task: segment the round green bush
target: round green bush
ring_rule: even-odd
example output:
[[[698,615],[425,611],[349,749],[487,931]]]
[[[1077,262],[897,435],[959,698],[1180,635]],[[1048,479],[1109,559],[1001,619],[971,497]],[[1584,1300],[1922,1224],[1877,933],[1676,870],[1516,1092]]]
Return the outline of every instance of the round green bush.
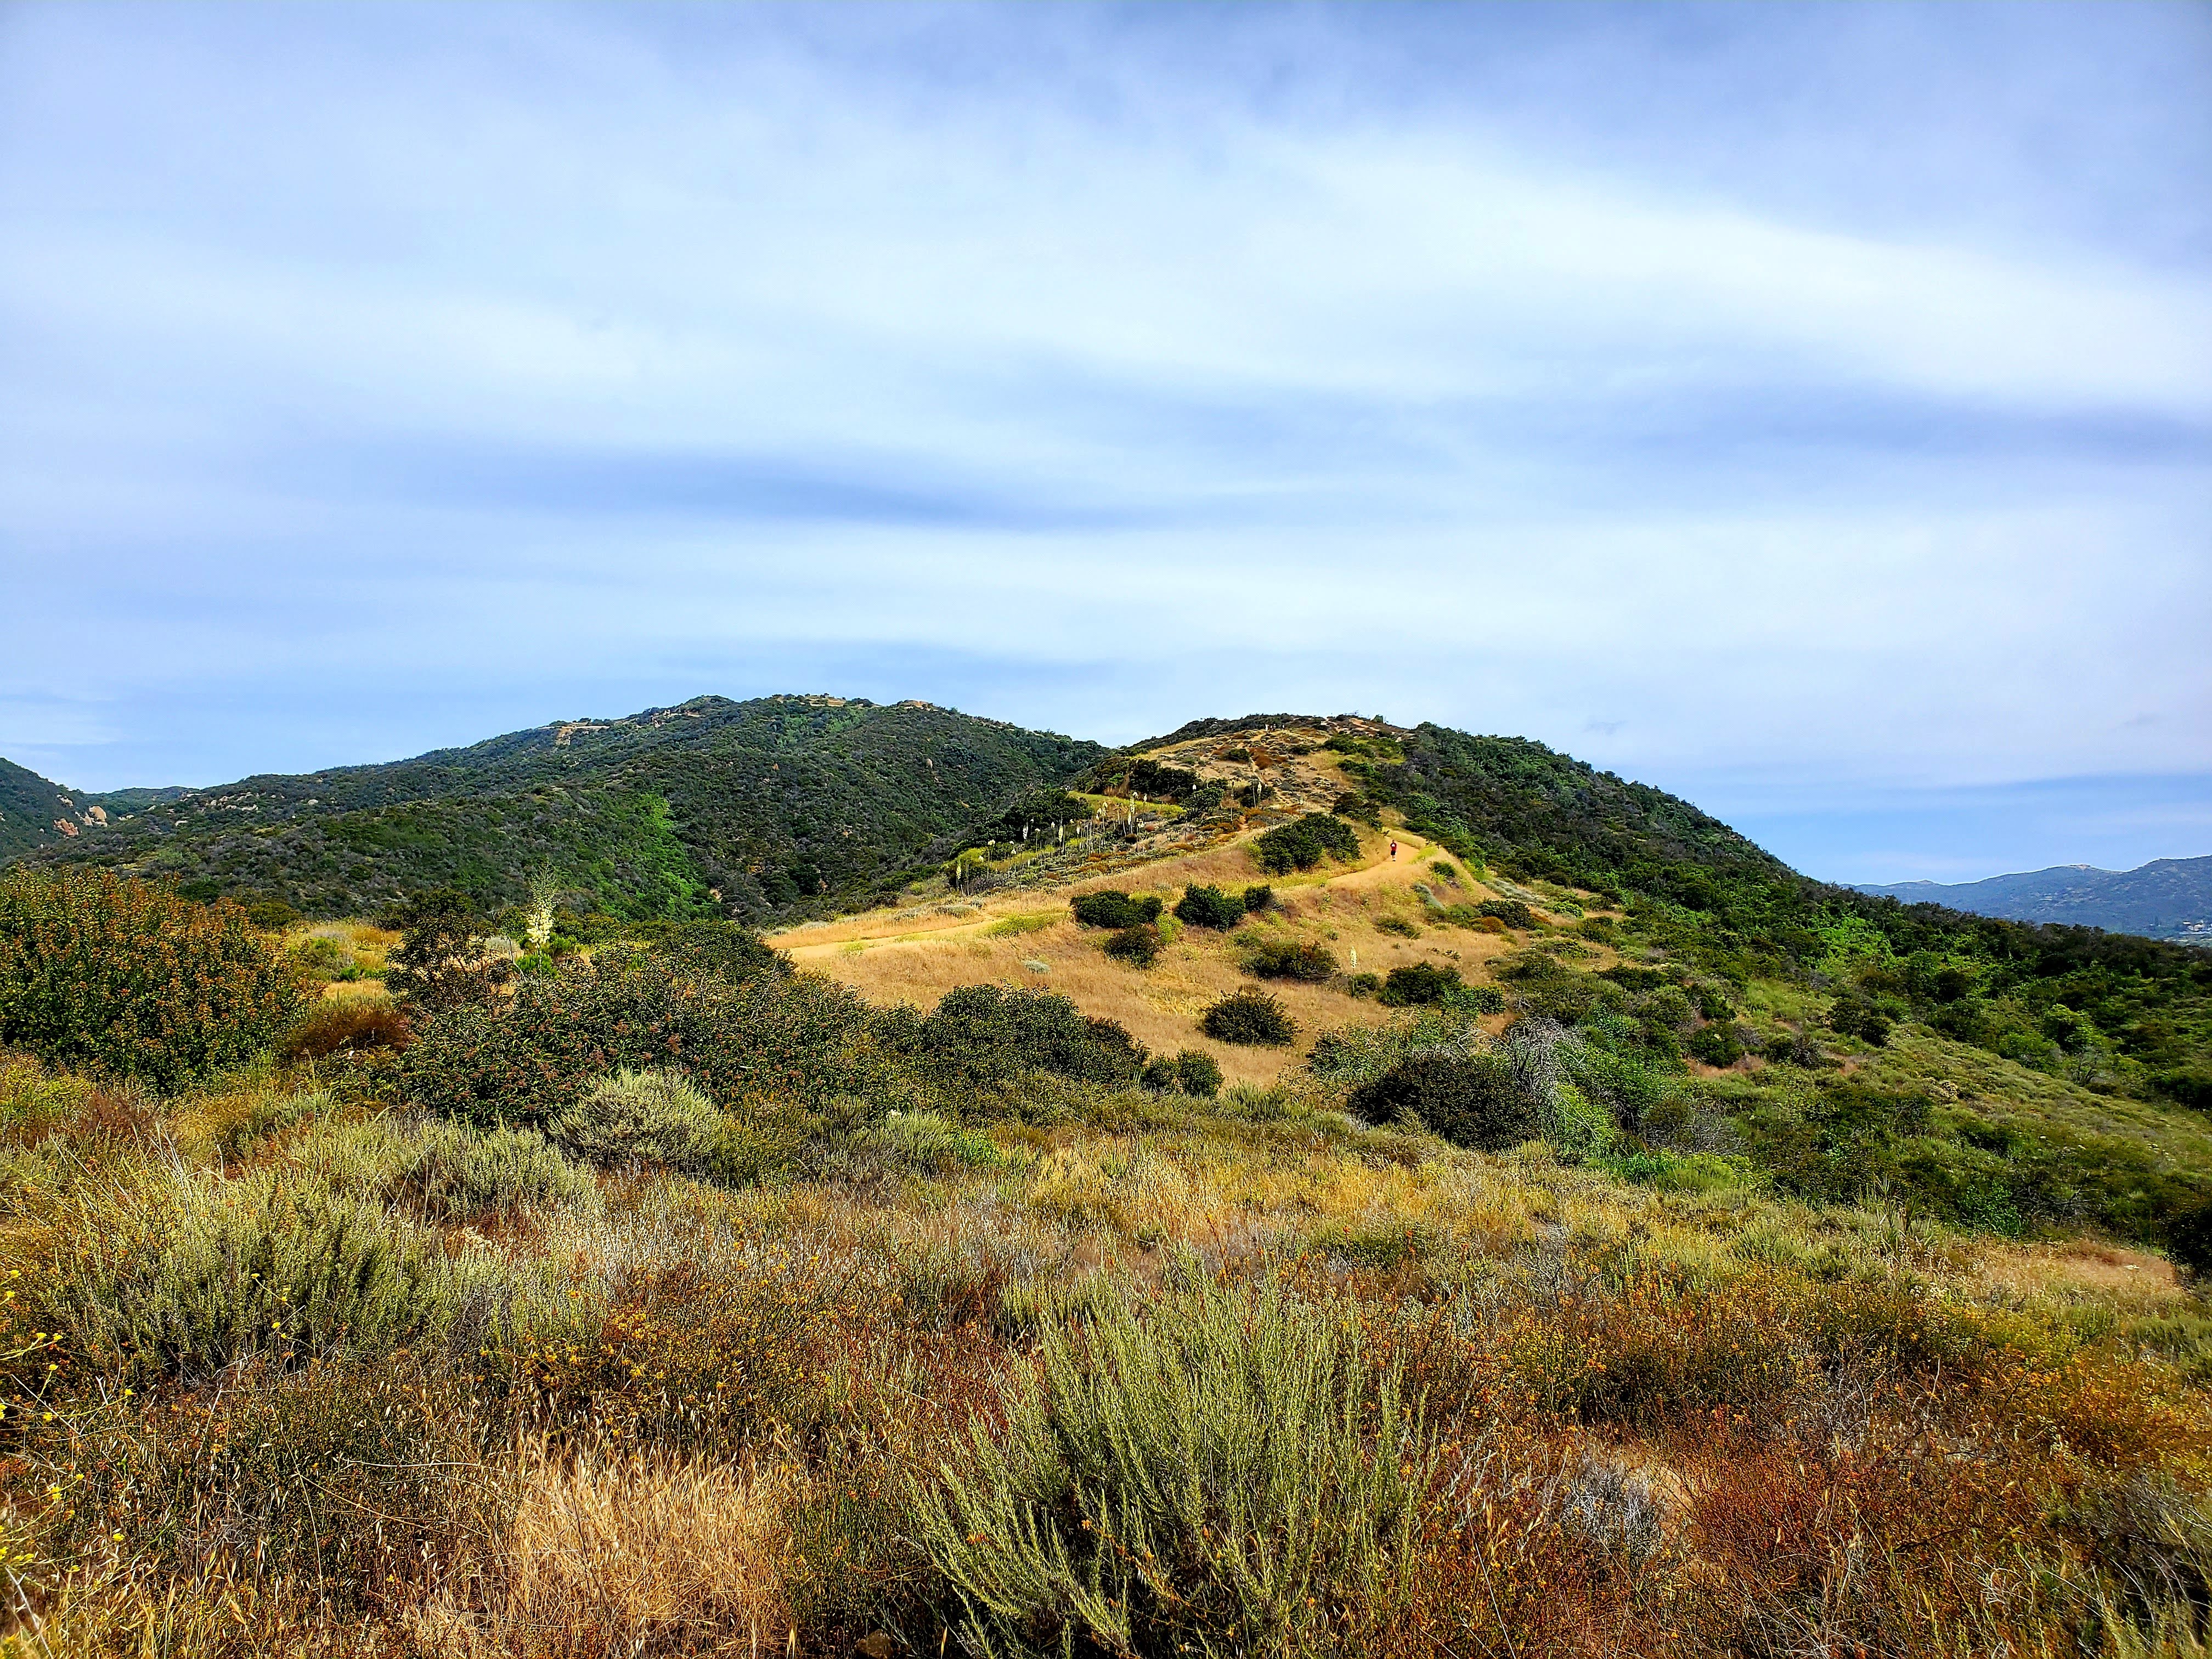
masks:
[[[1201,1030],[1215,1040],[1245,1046],[1286,1046],[1294,1041],[1298,1026],[1278,998],[1256,988],[1244,988],[1218,1000],[1206,1010],[1200,1022]]]
[[[1421,963],[1391,968],[1380,991],[1379,999],[1386,1006],[1398,1007],[1433,1005],[1443,1000],[1448,994],[1462,984],[1459,969],[1451,965]]]
[[[1208,1099],[1218,1096],[1223,1083],[1223,1073],[1217,1061],[1202,1051],[1185,1050],[1176,1054],[1173,1064],[1178,1084],[1184,1093]]]
[[[1539,1132],[1534,1104],[1507,1061],[1494,1054],[1462,1058],[1441,1054],[1424,1054],[1409,1058],[1353,1092],[1347,1104],[1352,1114],[1370,1122],[1389,1122],[1410,1113],[1432,1132],[1456,1144],[1486,1151],[1498,1151],[1520,1144]]]
[[[1103,948],[1108,956],[1139,968],[1149,968],[1156,963],[1162,951],[1163,941],[1158,928],[1149,922],[1122,927],[1109,936]]]
[[[694,1164],[712,1145],[720,1121],[708,1099],[682,1076],[667,1071],[638,1071],[617,1070],[554,1117],[549,1126],[552,1139],[570,1154],[603,1167],[650,1163],[680,1169]]]
[[[1190,885],[1173,909],[1176,918],[1188,925],[1223,931],[1238,924],[1247,909],[1243,900],[1211,885]]]
[[[1336,974],[1339,966],[1333,953],[1316,941],[1285,939],[1267,939],[1257,946],[1246,962],[1246,969],[1259,977],[1285,979],[1312,983],[1324,983]]]
[[[0,878],[0,1045],[23,1048],[58,1066],[140,1079],[161,1090],[173,1090],[266,1049],[295,1023],[303,1001],[300,972],[239,907],[224,901],[198,905],[167,888],[98,870],[18,871]]]

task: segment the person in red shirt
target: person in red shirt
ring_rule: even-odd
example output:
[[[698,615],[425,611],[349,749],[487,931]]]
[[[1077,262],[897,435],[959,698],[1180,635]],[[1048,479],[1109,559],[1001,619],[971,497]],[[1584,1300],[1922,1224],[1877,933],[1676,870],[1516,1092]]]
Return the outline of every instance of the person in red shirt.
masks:
[[[1398,843],[1393,839],[1389,845],[1389,856],[1394,861],[1399,854]]]

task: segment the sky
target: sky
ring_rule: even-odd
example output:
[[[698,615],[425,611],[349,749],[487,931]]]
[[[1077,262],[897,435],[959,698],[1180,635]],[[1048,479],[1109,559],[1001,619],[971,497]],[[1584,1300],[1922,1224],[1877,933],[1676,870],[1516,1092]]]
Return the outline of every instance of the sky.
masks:
[[[928,701],[1114,743],[1249,710],[1351,711],[1530,738],[1696,800],[1814,876],[1872,883],[2212,854],[2212,4],[836,6],[131,5],[0,5],[0,754],[81,789],[191,782],[399,757],[555,720],[785,690]]]

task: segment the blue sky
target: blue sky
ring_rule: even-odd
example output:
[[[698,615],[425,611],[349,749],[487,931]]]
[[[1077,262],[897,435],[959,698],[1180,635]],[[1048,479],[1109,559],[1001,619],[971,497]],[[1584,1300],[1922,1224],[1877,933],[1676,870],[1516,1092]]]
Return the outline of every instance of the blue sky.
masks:
[[[13,5],[0,26],[0,754],[92,789],[391,757],[561,717],[789,689],[933,701],[1112,742],[1249,708],[1350,709],[1530,737],[1697,799],[1815,875],[1875,882],[2212,851],[2212,6],[811,7]]]

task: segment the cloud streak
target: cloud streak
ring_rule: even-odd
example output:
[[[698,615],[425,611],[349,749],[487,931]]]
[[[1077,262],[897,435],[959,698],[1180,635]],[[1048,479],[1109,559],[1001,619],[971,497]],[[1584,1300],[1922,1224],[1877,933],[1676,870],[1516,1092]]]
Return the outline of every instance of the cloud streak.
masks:
[[[1115,740],[1243,707],[1352,707],[1533,735],[1674,788],[1820,780],[1843,817],[1867,791],[2052,777],[2212,775],[2212,23],[2198,8],[1392,9],[84,8],[24,5],[0,22],[0,562],[25,626],[0,672],[0,750],[94,787],[409,752],[558,714],[795,687],[923,696]]]

